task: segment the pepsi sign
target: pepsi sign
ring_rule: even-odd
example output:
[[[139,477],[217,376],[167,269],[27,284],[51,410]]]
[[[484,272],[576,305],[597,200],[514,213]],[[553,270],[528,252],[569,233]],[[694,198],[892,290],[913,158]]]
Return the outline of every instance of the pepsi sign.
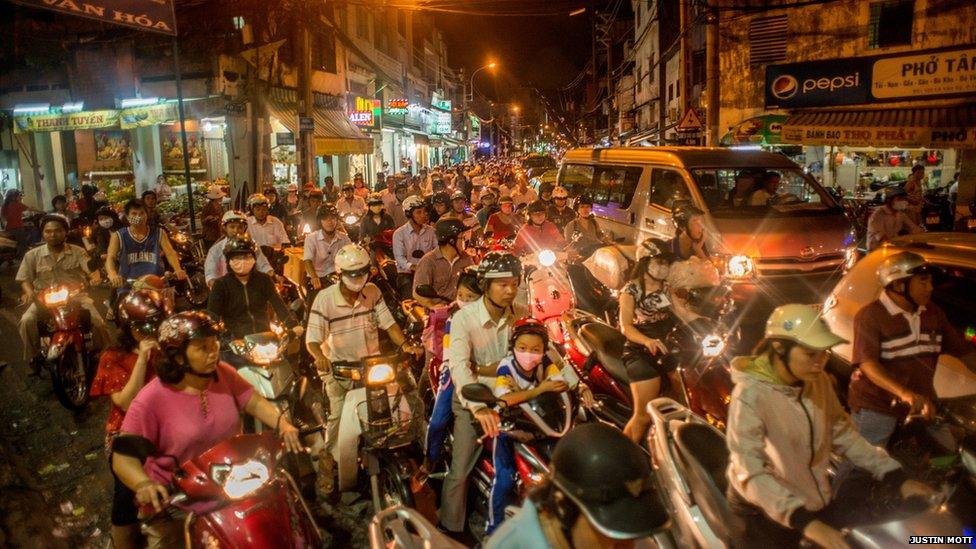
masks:
[[[852,58],[841,60],[822,61],[766,66],[765,103],[766,108],[792,108],[862,104],[870,102],[871,59]]]

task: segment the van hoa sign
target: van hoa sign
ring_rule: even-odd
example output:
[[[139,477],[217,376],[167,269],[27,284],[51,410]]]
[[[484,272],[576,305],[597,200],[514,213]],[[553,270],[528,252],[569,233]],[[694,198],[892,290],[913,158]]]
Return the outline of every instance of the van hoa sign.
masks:
[[[78,16],[118,25],[175,36],[176,32],[176,21],[173,9],[173,0],[11,0],[16,4],[50,10],[69,15]]]

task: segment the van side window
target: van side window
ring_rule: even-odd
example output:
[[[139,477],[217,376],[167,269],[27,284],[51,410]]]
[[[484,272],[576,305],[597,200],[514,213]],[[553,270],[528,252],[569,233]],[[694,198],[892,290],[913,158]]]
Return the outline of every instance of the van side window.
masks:
[[[594,202],[603,205],[610,205],[617,209],[625,209],[629,208],[643,170],[643,167],[621,166],[598,166],[592,191]]]
[[[650,195],[649,199],[650,203],[670,211],[675,202],[690,200],[691,195],[680,173],[673,170],[658,168],[654,168],[651,174]]]
[[[594,169],[593,165],[571,164],[565,164],[559,174],[558,185],[567,189],[570,195],[577,196],[585,192],[592,192]]]

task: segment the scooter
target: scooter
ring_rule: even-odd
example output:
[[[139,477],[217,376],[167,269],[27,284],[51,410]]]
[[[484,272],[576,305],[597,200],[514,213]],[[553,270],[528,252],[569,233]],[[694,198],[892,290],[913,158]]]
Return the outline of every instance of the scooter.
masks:
[[[336,380],[351,384],[352,388],[345,395],[334,453],[338,471],[338,487],[341,492],[356,488],[360,467],[364,468],[369,477],[373,509],[381,509],[400,504],[413,507],[414,499],[410,482],[417,468],[414,456],[424,433],[426,412],[417,392],[417,387],[412,371],[412,358],[397,354],[368,357],[356,362],[334,362],[331,367]]]
[[[39,353],[35,360],[50,371],[55,395],[63,406],[72,411],[79,411],[85,408],[89,399],[89,391],[96,363],[93,347],[90,313],[82,307],[76,295],[84,288],[62,284],[52,286],[39,291],[35,297],[38,312],[37,319],[40,342]]]
[[[575,412],[572,400],[567,393],[544,393],[532,400],[513,407],[506,407],[501,399],[496,398],[490,387],[479,383],[463,386],[461,392],[465,399],[486,404],[495,408],[501,417],[500,430],[514,439],[514,451],[517,474],[516,489],[521,501],[531,488],[539,484],[548,473],[554,443],[572,428]],[[468,493],[468,528],[477,541],[484,540],[489,515],[491,486],[495,475],[491,450],[486,444],[471,475]]]
[[[522,258],[527,284],[527,302],[530,315],[544,324],[549,332],[549,340],[560,346],[566,339],[560,317],[564,311],[571,310],[576,306],[573,288],[565,270],[558,266],[566,264],[566,253],[545,249]]]
[[[186,547],[275,547],[302,548],[322,546],[323,541],[311,511],[302,498],[296,482],[285,468],[282,458],[282,444],[271,431],[258,434],[242,434],[221,442],[200,455],[179,465],[174,474],[168,506],[184,513],[183,532]],[[114,441],[112,451],[145,460],[150,456],[163,458],[151,442],[140,436],[122,435]],[[321,431],[322,425],[299,431],[302,437]],[[155,517],[150,507],[143,510],[143,515],[149,515],[148,523]]]
[[[950,200],[948,194],[948,187],[939,187],[928,191],[924,194],[920,218],[925,229],[930,232],[947,231],[952,231],[954,227],[955,218],[953,205]]]
[[[359,226],[362,216],[354,214],[348,214],[343,217],[343,225],[345,230],[351,241],[355,242],[358,240],[360,231]]]
[[[465,547],[437,529],[418,511],[409,507],[395,506],[378,512],[371,520],[369,526],[370,549],[461,549]]]
[[[171,229],[167,231],[170,242],[179,257],[180,265],[188,277],[184,280],[174,280],[173,284],[178,294],[184,297],[192,309],[206,306],[209,295],[209,287],[206,283],[204,265],[205,252],[202,247],[202,241],[195,239],[185,232]]]

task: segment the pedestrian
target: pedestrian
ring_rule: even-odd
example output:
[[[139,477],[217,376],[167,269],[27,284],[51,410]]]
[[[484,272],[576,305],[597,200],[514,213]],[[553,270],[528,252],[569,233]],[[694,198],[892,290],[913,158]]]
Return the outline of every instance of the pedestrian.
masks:
[[[911,172],[905,183],[904,188],[909,205],[906,213],[913,223],[920,224],[921,209],[926,189],[925,180],[925,170],[922,164],[917,164],[912,167]]]
[[[922,228],[912,219],[908,213],[910,209],[910,203],[904,189],[893,187],[884,190],[884,204],[872,212],[868,220],[867,229],[866,244],[869,251],[877,248],[886,242],[902,234],[913,234],[922,232]]]

